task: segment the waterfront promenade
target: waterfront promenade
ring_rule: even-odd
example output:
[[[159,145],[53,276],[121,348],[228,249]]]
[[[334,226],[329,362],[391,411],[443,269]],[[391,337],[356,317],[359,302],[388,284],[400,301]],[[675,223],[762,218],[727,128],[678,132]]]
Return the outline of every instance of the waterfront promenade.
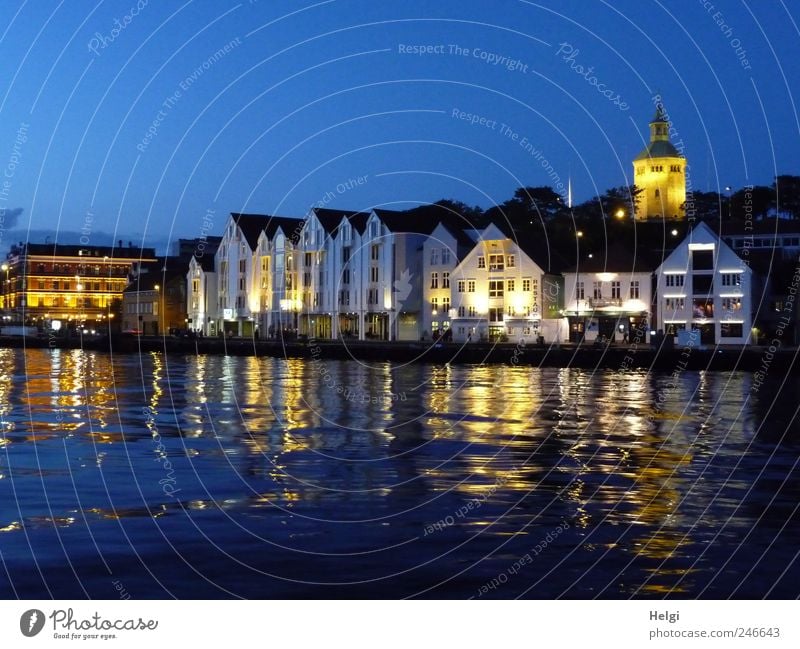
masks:
[[[551,343],[544,344],[513,342],[500,343],[476,342],[464,344],[435,341],[400,342],[345,340],[224,338],[214,337],[191,339],[168,336],[132,336],[52,338],[45,337],[29,338],[0,336],[0,347],[82,349],[119,354],[160,353],[192,355],[199,354],[304,358],[319,361],[329,360],[388,361],[402,363],[417,362],[430,363],[503,364],[515,366],[599,368],[623,371],[634,368],[667,371],[684,370],[797,372],[798,347],[737,346],[658,347],[644,343],[633,344]]]

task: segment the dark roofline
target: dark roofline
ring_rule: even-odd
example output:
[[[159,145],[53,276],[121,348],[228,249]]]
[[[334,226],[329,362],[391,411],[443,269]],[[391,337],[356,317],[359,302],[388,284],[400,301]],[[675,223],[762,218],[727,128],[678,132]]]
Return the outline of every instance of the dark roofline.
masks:
[[[17,246],[15,252],[21,256],[34,255],[56,257],[63,256],[80,257],[99,260],[106,256],[113,260],[126,259],[140,260],[156,258],[155,249],[147,247],[89,246],[90,245],[35,243],[28,242],[22,244],[21,248]],[[84,255],[78,253],[82,251],[89,251],[90,254]],[[14,254],[13,248],[9,256]]]

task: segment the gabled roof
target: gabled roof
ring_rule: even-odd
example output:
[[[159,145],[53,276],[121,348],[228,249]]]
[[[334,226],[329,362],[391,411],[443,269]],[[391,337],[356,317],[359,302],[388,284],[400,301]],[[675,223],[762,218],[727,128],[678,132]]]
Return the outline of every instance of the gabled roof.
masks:
[[[504,220],[491,222],[502,233],[509,239],[517,243],[520,249],[534,261],[545,273],[560,274],[568,265],[566,261],[549,243],[545,236],[524,232],[518,233]]]
[[[406,232],[430,235],[440,223],[451,229],[463,231],[475,226],[461,215],[445,209],[435,204],[430,204],[404,211],[398,211],[376,208],[372,210],[391,232],[399,233]]]
[[[251,250],[256,250],[258,239],[261,232],[265,232],[271,240],[278,228],[282,229],[285,235],[295,243],[299,241],[300,230],[302,229],[303,219],[267,215],[231,213],[231,217],[241,231]]]
[[[345,217],[359,233],[363,233],[370,213],[324,208],[313,208],[313,211],[322,226],[329,235],[334,235]]]
[[[214,272],[215,268],[215,256],[216,255],[212,254],[205,253],[199,256],[195,254],[192,258],[195,262],[205,273]]]
[[[273,216],[268,218],[269,220],[263,231],[271,241],[280,228],[284,235],[294,244],[298,244],[300,240],[300,236],[305,223],[304,219],[289,217],[281,217]]]
[[[442,222],[441,224],[448,232],[454,236],[458,245],[470,249],[475,245],[477,239],[470,236],[470,232],[475,233],[476,231],[471,227],[463,228],[451,222]]]

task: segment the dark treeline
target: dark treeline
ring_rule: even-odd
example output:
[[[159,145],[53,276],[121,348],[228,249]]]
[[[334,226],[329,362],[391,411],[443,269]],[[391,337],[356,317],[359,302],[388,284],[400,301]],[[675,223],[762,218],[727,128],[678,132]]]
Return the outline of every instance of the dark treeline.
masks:
[[[775,219],[800,221],[800,176],[779,175],[770,186],[754,186],[730,189],[722,193],[697,191],[687,194],[686,214],[695,218],[678,221],[667,219],[636,221],[632,218],[640,191],[636,186],[608,188],[603,194],[569,208],[565,198],[548,186],[518,188],[509,200],[485,210],[453,199],[442,199],[434,204],[411,209],[411,213],[460,215],[466,223],[478,228],[486,226],[490,222],[503,223],[519,237],[541,237],[568,261],[606,249],[613,244],[644,253],[670,250],[696,221],[705,221],[717,229],[747,221],[762,222]]]

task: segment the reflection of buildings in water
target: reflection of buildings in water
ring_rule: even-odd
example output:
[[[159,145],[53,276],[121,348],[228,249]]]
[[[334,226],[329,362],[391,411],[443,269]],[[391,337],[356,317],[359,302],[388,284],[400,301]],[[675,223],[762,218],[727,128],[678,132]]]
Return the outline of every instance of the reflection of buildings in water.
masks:
[[[688,547],[694,541],[685,537],[690,525],[678,506],[693,484],[683,476],[692,458],[692,448],[685,443],[686,434],[675,435],[673,428],[686,425],[680,420],[654,418],[650,391],[646,389],[648,379],[639,373],[595,374],[590,391],[584,392],[584,402],[592,411],[582,410],[587,419],[578,430],[568,428],[562,431],[564,441],[570,444],[565,456],[572,461],[561,465],[571,467],[571,480],[562,497],[574,504],[574,524],[585,531],[587,548],[595,548],[597,543],[613,547],[628,547],[631,561],[646,561],[644,570],[652,575],[642,587],[645,592],[681,592],[687,586],[678,582],[691,571]],[[567,391],[571,404],[575,386],[582,382],[575,381]],[[662,399],[666,410],[674,405],[671,401]]]

